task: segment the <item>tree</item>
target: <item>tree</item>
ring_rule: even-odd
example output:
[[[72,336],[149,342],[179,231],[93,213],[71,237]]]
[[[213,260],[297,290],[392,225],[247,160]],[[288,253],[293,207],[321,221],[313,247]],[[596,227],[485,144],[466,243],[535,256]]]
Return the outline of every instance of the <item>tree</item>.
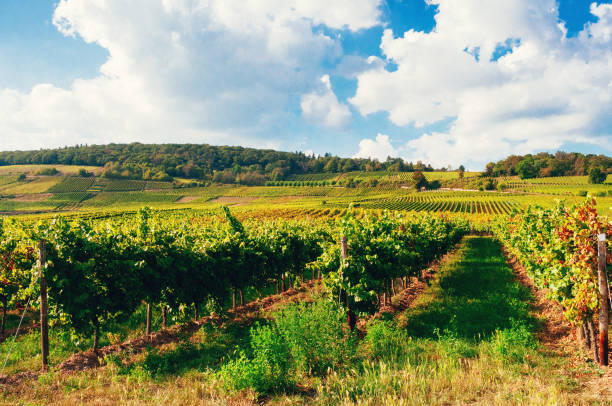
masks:
[[[93,174],[89,172],[84,168],[80,168],[78,172],[78,176],[83,177],[91,177]]]
[[[596,184],[600,184],[604,183],[607,177],[607,174],[597,167],[594,167],[589,170],[589,183]]]
[[[412,178],[415,183],[414,185],[416,190],[420,190],[424,188],[426,189],[429,187],[429,183],[421,171],[417,171],[413,173]]]
[[[524,179],[535,178],[539,172],[536,168],[532,159],[526,159],[518,163],[518,175],[520,179]]]
[[[460,179],[462,179],[464,176],[465,169],[464,165],[460,165],[458,169],[458,174]]]

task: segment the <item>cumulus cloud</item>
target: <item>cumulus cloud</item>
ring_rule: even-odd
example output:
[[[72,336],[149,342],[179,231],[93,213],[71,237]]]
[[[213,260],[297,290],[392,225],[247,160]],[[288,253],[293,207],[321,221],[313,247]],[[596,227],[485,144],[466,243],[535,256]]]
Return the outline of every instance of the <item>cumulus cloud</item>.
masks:
[[[379,133],[375,140],[369,139],[360,140],[358,153],[353,157],[358,158],[366,158],[377,159],[380,161],[385,161],[389,156],[394,157],[398,157],[398,151],[392,146],[388,135]]]
[[[331,87],[329,75],[322,75],[321,80],[323,85],[321,89],[311,93],[301,96],[301,107],[304,118],[316,125],[333,129],[337,129],[345,127],[350,121],[351,114],[349,109],[346,105],[339,102]]]
[[[100,68],[100,76],[90,80],[77,80],[67,89],[45,84],[36,85],[29,93],[0,88],[0,131],[3,149],[44,147],[78,143],[142,141],[157,142],[203,142],[278,147],[284,140],[267,135],[290,120],[299,120],[293,95],[307,94],[318,88],[325,63],[336,61],[343,55],[338,39],[323,34],[313,28],[322,25],[337,29],[360,30],[380,23],[379,0],[135,0],[127,2],[120,0],[61,0],[56,8],[52,21],[62,33],[69,36],[77,35],[108,50],[109,58]],[[335,104],[331,122],[344,119],[345,110]]]
[[[385,59],[397,63],[397,70],[389,72],[380,64],[358,75],[358,89],[350,102],[364,115],[382,111],[387,112],[391,121],[400,126],[413,124],[418,128],[450,119],[450,125],[446,131],[428,132],[400,147],[404,158],[411,160],[423,159],[438,166],[474,162],[481,163],[513,153],[524,153],[558,148],[567,142],[589,143],[610,149],[610,131],[601,131],[602,123],[609,122],[612,109],[612,49],[611,45],[612,5],[591,5],[591,12],[599,17],[598,21],[587,25],[577,38],[566,38],[564,26],[559,21],[556,0],[499,0],[483,2],[479,0],[428,0],[438,6],[435,29],[430,34],[411,30],[396,39],[390,30],[385,30],[381,44]]]

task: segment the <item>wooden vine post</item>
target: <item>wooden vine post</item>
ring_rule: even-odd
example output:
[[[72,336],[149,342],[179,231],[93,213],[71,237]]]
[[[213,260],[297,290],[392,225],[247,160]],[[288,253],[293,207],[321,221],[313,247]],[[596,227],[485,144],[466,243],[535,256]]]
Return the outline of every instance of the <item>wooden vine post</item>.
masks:
[[[146,310],[146,334],[147,336],[151,334],[152,314],[152,307],[151,303],[147,303]]]
[[[47,285],[46,277],[43,270],[46,264],[46,240],[40,240],[39,245],[40,267],[39,271],[40,287],[40,318],[41,340],[42,368],[45,372],[48,368],[49,347],[48,330],[48,308]]]
[[[606,366],[608,365],[608,353],[609,343],[608,339],[609,319],[609,294],[610,296],[607,274],[607,257],[606,234],[598,234],[598,275],[600,299],[599,330],[600,334],[599,341],[599,356],[600,364]]]
[[[356,316],[352,308],[351,302],[347,292],[342,292],[340,296],[340,301],[344,297],[347,310],[348,324],[350,331],[354,331],[356,324]],[[341,246],[341,255],[342,263],[343,269],[348,255],[347,240],[346,236],[341,236],[340,240]]]

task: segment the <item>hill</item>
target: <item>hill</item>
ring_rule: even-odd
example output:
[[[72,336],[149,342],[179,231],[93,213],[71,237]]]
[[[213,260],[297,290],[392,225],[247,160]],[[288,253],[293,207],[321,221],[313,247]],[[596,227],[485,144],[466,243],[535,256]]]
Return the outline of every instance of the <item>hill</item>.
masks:
[[[241,183],[262,184],[267,180],[281,180],[290,175],[316,173],[340,173],[354,171],[371,171],[388,170],[398,172],[419,170],[424,171],[433,171],[432,165],[405,163],[399,158],[389,158],[383,162],[369,159],[341,158],[330,154],[320,157],[310,156],[300,152],[286,152],[230,146],[214,146],[203,144],[147,144],[134,143],[67,147],[58,149],[43,149],[35,151],[12,151],[0,152],[0,166],[9,165],[39,164],[93,166],[104,167],[103,176],[110,178],[124,178],[154,180],[170,180],[175,177],[194,179],[207,179],[225,183],[232,183],[237,180]]]

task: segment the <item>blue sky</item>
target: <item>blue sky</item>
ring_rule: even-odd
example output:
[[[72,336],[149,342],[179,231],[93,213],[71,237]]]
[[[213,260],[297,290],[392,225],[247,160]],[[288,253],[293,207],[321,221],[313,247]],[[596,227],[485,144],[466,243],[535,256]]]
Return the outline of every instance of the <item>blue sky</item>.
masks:
[[[611,154],[610,103],[610,65],[612,13],[611,1],[543,0],[541,7],[524,0],[503,0],[495,7],[480,7],[476,1],[465,1],[460,9],[449,0],[358,0],[315,1],[281,7],[261,0],[262,23],[244,27],[243,19],[259,21],[240,1],[212,2],[208,9],[198,8],[197,1],[175,0],[170,8],[155,0],[129,6],[117,0],[111,0],[105,8],[98,8],[94,0],[1,0],[0,5],[0,108],[0,129],[4,142],[0,149],[33,149],[85,143],[126,142],[196,142],[264,147],[383,158],[389,154],[412,160],[422,159],[440,166],[464,164],[477,169],[487,162],[512,153],[564,150]],[[562,91],[563,81],[555,83],[555,75],[583,82]],[[590,102],[597,102],[596,108],[584,108]],[[565,24],[565,36],[556,25]]]

